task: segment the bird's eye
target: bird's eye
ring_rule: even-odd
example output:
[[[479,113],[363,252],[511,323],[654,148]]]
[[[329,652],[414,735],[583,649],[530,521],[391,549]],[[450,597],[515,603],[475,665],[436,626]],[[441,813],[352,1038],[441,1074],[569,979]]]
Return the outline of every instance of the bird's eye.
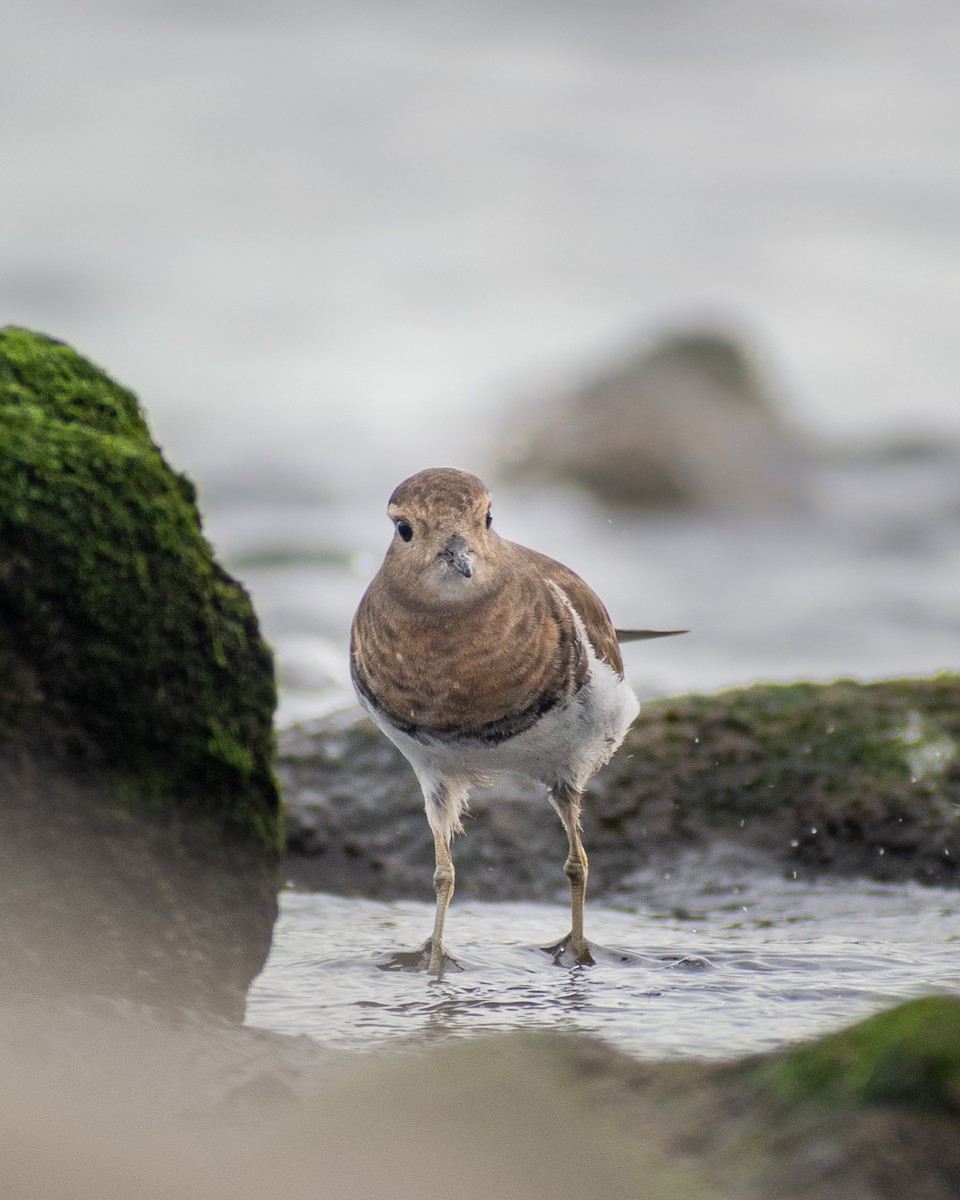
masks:
[[[488,508],[485,520],[486,528],[490,528],[492,524],[492,510]]]
[[[410,542],[413,536],[413,531],[412,526],[405,520],[399,518],[396,522],[396,531],[404,542]]]

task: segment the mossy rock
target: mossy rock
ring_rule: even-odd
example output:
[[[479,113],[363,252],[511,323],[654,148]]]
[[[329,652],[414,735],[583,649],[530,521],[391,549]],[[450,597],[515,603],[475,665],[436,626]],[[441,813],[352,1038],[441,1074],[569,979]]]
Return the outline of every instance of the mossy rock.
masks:
[[[811,1101],[833,1108],[865,1104],[892,1104],[960,1114],[960,999],[948,995],[921,998],[880,1013],[836,1033],[788,1052],[772,1064],[767,1083],[780,1099],[794,1103]]]
[[[276,913],[275,877],[282,843],[279,797],[273,773],[275,688],[272,661],[246,591],[219,566],[203,536],[192,483],[169,467],[150,435],[136,397],[67,346],[39,334],[9,327],[0,331],[0,908],[5,988],[18,978],[31,987],[67,986],[190,1003],[241,1016],[245,989],[265,958]]]
[[[276,849],[280,835],[279,804],[271,772],[274,693],[272,662],[245,590],[219,566],[202,534],[192,483],[169,467],[149,432],[135,397],[67,346],[37,334],[8,327],[0,335],[0,747],[26,747],[111,779],[113,800],[131,805],[175,806],[192,819],[207,819],[225,832],[248,836]]]
[[[601,845],[724,841],[767,854],[800,877],[828,873],[953,885],[960,861],[960,675],[944,674],[926,678],[904,678],[865,683],[847,679],[826,683],[762,684],[705,695],[692,695],[645,705],[616,758],[592,784],[589,809]]]
[[[821,1038],[781,1052],[720,1067],[699,1089],[700,1115],[714,1125],[708,1145],[722,1178],[753,1181],[755,1194],[810,1198],[923,1196],[929,1200],[953,1200],[960,1177],[960,1144],[957,1133],[960,1110],[960,999],[954,996],[930,996],[906,1002]]]
[[[790,1200],[896,1200],[904,1196],[954,1200],[960,1175],[960,1142],[957,1137],[960,1108],[960,999],[952,995],[913,1000],[869,1017],[835,1033],[784,1050],[728,1062],[694,1060],[639,1062],[581,1043],[570,1048],[584,1061],[589,1053],[595,1060],[579,1073],[636,1136],[698,1170],[723,1197],[775,1197]]]

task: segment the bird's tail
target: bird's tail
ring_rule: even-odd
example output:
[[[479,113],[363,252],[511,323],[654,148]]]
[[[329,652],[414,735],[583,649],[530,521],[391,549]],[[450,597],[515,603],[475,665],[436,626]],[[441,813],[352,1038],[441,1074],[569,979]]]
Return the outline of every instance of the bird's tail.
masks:
[[[666,631],[656,630],[631,630],[615,629],[615,635],[618,642],[623,643],[653,639],[680,635],[689,632],[688,630],[670,630]]]

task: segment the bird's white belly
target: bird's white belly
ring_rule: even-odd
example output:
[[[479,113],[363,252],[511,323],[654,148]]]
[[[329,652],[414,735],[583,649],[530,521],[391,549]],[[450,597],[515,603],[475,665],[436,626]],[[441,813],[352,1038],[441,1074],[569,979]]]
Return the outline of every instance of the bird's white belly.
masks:
[[[604,662],[593,657],[587,682],[571,699],[542,715],[531,728],[494,744],[461,737],[455,740],[413,737],[391,726],[385,718],[366,705],[372,718],[410,762],[428,795],[432,781],[480,784],[499,773],[517,774],[552,787],[561,784],[580,791],[598,768],[610,760],[640,708],[631,687]]]

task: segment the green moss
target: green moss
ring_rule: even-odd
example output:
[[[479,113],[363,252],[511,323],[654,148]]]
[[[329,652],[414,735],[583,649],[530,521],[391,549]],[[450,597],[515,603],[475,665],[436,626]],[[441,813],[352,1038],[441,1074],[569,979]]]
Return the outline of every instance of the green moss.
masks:
[[[272,716],[275,700],[271,655],[261,638],[248,595],[215,561],[201,531],[193,485],[169,467],[150,435],[135,396],[63,344],[23,329],[0,329],[0,696],[0,747],[22,747],[113,779],[113,794],[124,803],[145,803],[211,822],[218,828],[279,845],[278,797],[272,776]]]
[[[772,1064],[766,1079],[776,1096],[789,1102],[814,1102],[832,1107],[860,1104],[899,1104],[933,1110],[960,1111],[960,999],[943,996],[915,1000],[879,1014],[835,1034],[788,1052]]]
[[[874,794],[878,786],[888,794],[906,797],[915,790],[955,792],[957,778],[951,770],[960,738],[960,676],[944,675],[925,680],[895,680],[869,684],[847,681],[824,684],[761,685],[650,706],[647,719],[663,721],[665,728],[660,736],[667,748],[686,753],[688,761],[710,774],[714,792],[735,798],[737,810],[762,812],[778,803],[782,787],[850,795],[862,781]],[[918,770],[917,751],[926,744],[941,758],[939,770]]]
[[[613,838],[704,836],[707,831],[770,850],[789,863],[811,870],[821,867],[884,878],[912,877],[945,883],[955,875],[960,855],[960,675],[945,674],[927,678],[906,678],[867,683],[845,680],[828,683],[767,684],[646,704],[611,766],[598,778],[590,800],[601,827]]]

